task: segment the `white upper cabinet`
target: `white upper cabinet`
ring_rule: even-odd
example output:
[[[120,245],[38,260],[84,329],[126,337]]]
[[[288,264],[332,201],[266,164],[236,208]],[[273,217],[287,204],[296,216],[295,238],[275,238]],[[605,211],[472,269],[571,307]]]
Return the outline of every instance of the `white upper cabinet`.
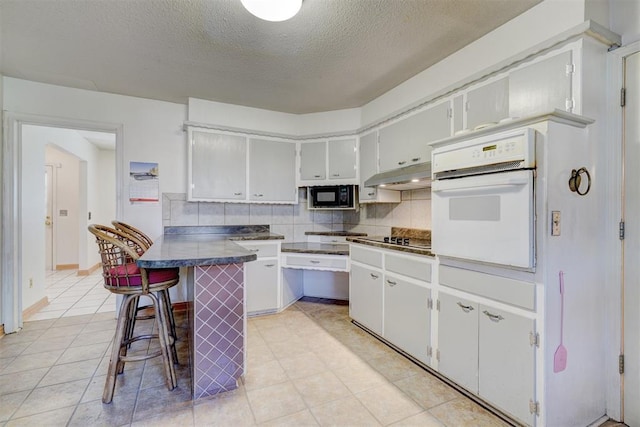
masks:
[[[358,150],[357,138],[344,138],[332,140],[315,142],[300,142],[300,163],[299,186],[326,185],[358,184],[357,162]]]
[[[572,96],[572,77],[575,71],[571,51],[566,51],[512,71],[509,75],[509,111],[511,117],[524,117],[557,109],[572,112],[574,107]]]
[[[217,132],[206,129],[189,128],[188,133],[189,144],[188,163],[188,201],[242,202],[247,203],[297,203],[296,174],[296,146],[295,142],[253,139],[249,140],[244,136]]]
[[[268,140],[250,139],[249,144],[249,200],[260,202],[268,201],[272,202],[293,203],[297,202],[297,190],[295,176],[296,145],[294,143]]]
[[[349,138],[351,139],[333,140],[328,142],[328,156],[329,160],[328,165],[329,170],[328,179],[352,179],[356,177],[356,163],[357,147],[355,138]]]
[[[474,130],[475,128],[480,126],[494,124],[505,118],[509,117],[509,80],[507,76],[494,81],[472,89],[467,92],[466,111],[467,116],[466,129]]]
[[[360,203],[400,203],[401,199],[401,192],[399,191],[380,189],[376,187],[365,187],[364,182],[378,172],[378,135],[375,131],[360,137],[360,144],[359,155],[360,175],[359,192],[358,194]]]
[[[326,180],[326,164],[327,160],[326,155],[326,141],[320,142],[301,143],[300,150],[301,150],[300,177],[302,181]]]
[[[240,136],[216,133],[204,130],[190,130],[189,135],[190,146],[189,155],[189,169],[190,187],[188,192],[190,200],[206,200],[210,199],[231,200],[242,200],[246,198],[246,172],[247,142],[245,137]]]
[[[380,171],[385,171],[424,162],[431,161],[431,148],[428,143],[451,135],[450,101],[446,101],[428,108],[379,130],[379,147]]]

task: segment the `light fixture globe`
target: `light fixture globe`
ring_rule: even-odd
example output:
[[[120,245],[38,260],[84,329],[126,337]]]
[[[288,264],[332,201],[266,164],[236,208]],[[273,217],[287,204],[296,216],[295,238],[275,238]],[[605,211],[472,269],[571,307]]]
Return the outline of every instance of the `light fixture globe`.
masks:
[[[274,22],[278,22],[288,20],[297,14],[301,7],[302,0],[241,0],[241,2],[248,11],[255,16],[261,19]]]

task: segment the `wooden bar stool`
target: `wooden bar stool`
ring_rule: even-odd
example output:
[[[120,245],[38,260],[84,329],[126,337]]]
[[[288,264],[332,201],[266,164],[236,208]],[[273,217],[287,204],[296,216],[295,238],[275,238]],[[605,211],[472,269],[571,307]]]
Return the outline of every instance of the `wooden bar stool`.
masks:
[[[115,229],[130,236],[135,241],[139,243],[137,250],[141,256],[153,244],[153,240],[143,232],[137,228],[129,224],[115,220],[111,222]],[[164,299],[164,303],[170,308],[169,313],[169,317],[171,330],[170,332],[172,337],[177,341],[176,324],[169,292],[162,292],[161,294]],[[174,345],[173,349],[174,355],[174,359],[177,364],[177,355]],[[144,318],[137,315],[137,319]]]
[[[173,390],[177,385],[174,363],[175,339],[170,335],[169,315],[170,309],[161,293],[167,293],[170,288],[179,282],[178,268],[160,269],[145,269],[137,266],[136,261],[140,255],[134,247],[140,243],[131,239],[131,236],[106,226],[91,225],[87,228],[96,238],[102,260],[104,287],[110,291],[124,297],[119,313],[102,401],[109,404],[112,400],[115,388],[116,376],[123,372],[125,363],[145,360],[162,355],[166,383],[169,390]],[[155,324],[158,334],[135,335],[131,325],[135,320],[138,297],[145,295],[150,299],[153,307]],[[127,355],[130,344],[138,340],[158,339],[160,346],[159,350],[139,355]]]

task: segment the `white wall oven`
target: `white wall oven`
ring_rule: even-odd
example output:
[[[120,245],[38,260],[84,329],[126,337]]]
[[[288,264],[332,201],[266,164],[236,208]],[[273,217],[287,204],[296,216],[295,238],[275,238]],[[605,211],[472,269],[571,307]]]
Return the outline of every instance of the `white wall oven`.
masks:
[[[531,129],[518,129],[470,139],[459,140],[433,149],[432,217],[432,251],[440,256],[493,264],[528,270],[535,268],[535,216],[534,193],[535,153],[535,131]]]

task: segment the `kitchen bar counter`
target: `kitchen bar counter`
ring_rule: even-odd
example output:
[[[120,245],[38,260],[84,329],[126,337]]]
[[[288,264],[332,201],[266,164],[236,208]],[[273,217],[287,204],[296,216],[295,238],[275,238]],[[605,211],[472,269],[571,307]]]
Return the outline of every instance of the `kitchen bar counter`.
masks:
[[[268,226],[197,226],[193,227],[166,227],[164,235],[156,240],[137,262],[140,267],[155,268],[187,267],[187,278],[188,314],[190,327],[192,379],[192,397],[196,399],[236,389],[240,378],[245,373],[245,338],[244,263],[257,259],[257,255],[230,240],[255,240],[282,239],[283,236],[270,233]]]

